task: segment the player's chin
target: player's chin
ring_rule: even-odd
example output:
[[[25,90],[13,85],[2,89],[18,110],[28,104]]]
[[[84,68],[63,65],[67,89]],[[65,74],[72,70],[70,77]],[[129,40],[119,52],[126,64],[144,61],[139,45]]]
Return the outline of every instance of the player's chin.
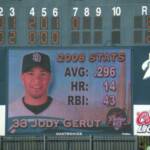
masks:
[[[41,95],[42,93],[42,89],[31,89],[30,92],[32,95]]]
[[[42,94],[40,90],[39,92],[35,92],[31,93],[32,98],[37,99],[42,97],[43,96],[43,92]]]
[[[41,98],[43,96],[41,95],[32,95],[32,98],[37,99]]]

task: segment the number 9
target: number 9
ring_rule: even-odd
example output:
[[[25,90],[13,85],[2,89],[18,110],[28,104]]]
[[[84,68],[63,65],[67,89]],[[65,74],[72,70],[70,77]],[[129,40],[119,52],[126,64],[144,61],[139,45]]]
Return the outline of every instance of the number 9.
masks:
[[[100,7],[97,7],[96,10],[96,16],[101,16],[101,14],[102,12]]]

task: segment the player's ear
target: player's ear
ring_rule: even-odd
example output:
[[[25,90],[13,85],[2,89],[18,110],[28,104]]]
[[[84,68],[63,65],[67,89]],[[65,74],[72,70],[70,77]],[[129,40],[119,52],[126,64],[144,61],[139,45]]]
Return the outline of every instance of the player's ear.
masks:
[[[52,74],[50,72],[49,77],[49,81],[52,82]]]
[[[24,78],[24,76],[23,72],[20,76],[20,77],[23,82]]]

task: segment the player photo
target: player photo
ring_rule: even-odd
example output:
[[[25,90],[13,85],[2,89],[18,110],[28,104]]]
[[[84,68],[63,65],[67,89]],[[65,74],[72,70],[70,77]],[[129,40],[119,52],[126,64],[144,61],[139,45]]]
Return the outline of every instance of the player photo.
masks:
[[[19,120],[18,117],[22,117],[22,119],[25,117],[33,118],[40,117],[47,117],[54,118],[58,120],[69,119],[78,119],[78,112],[76,112],[76,110],[72,108],[69,111],[69,107],[64,103],[60,101],[54,100],[54,98],[53,97],[49,95],[49,90],[50,86],[53,86],[53,81],[51,80],[55,79],[52,74],[51,62],[50,57],[46,54],[42,52],[28,52],[23,55],[22,54],[18,55],[18,51],[11,52],[10,50],[10,55],[14,58],[13,63],[16,60],[17,63],[17,56],[21,61],[22,58],[21,64],[18,70],[17,71],[18,74],[14,75],[21,81],[17,81],[14,77],[10,83],[11,84],[12,82],[12,86],[16,87],[16,90],[17,94],[16,95],[22,94],[22,95],[14,100],[10,99],[8,109],[9,107],[8,116],[9,118],[13,118],[12,119],[13,124],[10,129],[10,132],[15,132],[15,125],[18,121],[20,125],[22,121]],[[23,123],[28,127],[29,120],[25,119],[24,118]],[[38,120],[33,120],[32,124],[37,124],[34,122],[38,122]],[[14,63],[10,69],[15,69]],[[22,88],[20,92],[18,91],[21,87]],[[15,58],[11,55],[15,54]],[[18,56],[22,55],[21,59]],[[46,120],[42,120],[45,121],[46,123]],[[16,128],[19,128],[19,124],[18,127]],[[16,86],[19,85],[18,87]]]
[[[52,133],[56,135],[60,134],[61,132],[66,133],[84,134],[91,132],[97,134],[100,132],[129,132],[130,120],[131,102],[129,88],[130,90],[130,72],[125,71],[130,67],[130,49],[121,50],[115,49],[101,50],[95,49],[90,52],[87,50],[83,51],[80,48],[78,52],[73,49],[56,50],[40,49],[9,49],[9,89],[8,112],[8,125],[7,129],[10,134],[31,133]]]

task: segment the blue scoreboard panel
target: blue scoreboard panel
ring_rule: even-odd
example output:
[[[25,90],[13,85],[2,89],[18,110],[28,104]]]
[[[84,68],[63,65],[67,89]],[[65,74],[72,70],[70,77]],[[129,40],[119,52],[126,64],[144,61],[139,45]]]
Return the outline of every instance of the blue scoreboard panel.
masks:
[[[6,105],[6,133],[10,134],[51,133],[56,135],[67,134],[77,135],[88,134],[115,133],[132,134],[133,126],[133,104],[150,104],[149,100],[150,76],[149,64],[150,60],[150,1],[148,0],[55,0],[0,0],[0,105]]]

